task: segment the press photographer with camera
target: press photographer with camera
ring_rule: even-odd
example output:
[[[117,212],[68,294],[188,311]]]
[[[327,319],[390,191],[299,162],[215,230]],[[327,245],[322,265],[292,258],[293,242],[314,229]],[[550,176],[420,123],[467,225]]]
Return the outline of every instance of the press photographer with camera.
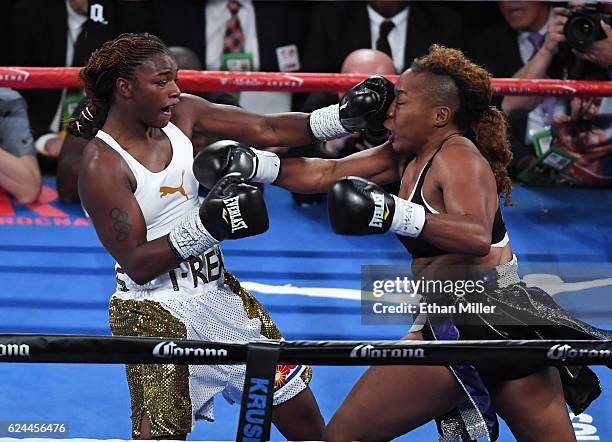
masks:
[[[587,7],[581,2],[570,2],[571,9],[565,8],[554,8],[552,17],[549,21],[543,44],[525,65],[515,74],[514,78],[536,79],[541,78],[548,78],[547,73],[554,62],[561,62],[567,68],[571,60],[567,59],[567,52],[569,48],[572,54],[581,59],[590,61],[605,69],[609,69],[612,64],[612,30],[609,24],[603,21],[604,18],[610,20],[610,14],[603,11],[612,11],[612,4],[599,4],[595,7],[591,6]],[[517,110],[531,110],[541,103],[543,97],[515,96],[508,96],[503,99],[502,108],[507,114]],[[605,38],[599,39],[601,35],[599,31],[604,32]]]
[[[608,97],[575,97],[571,99],[546,97],[508,96],[503,98],[502,107],[512,121],[513,115],[529,112],[538,107],[548,107],[548,114],[540,129],[531,128],[530,133],[534,141],[536,159],[519,176],[530,183],[541,184],[612,185],[612,161],[610,117],[612,110],[612,100]],[[561,69],[559,78],[585,80],[608,80],[612,53],[612,33],[610,27],[610,4],[587,5],[574,2],[569,4],[569,8],[554,8],[548,24],[543,44],[531,58],[513,77],[527,79],[550,78],[550,72]],[[547,152],[539,148],[538,139],[549,139],[545,144],[551,146]],[[555,163],[553,168],[546,166]]]

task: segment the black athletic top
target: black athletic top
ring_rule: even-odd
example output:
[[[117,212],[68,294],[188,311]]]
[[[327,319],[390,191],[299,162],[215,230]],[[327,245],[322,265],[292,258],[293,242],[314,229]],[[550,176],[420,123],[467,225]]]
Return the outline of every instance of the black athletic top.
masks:
[[[412,256],[414,258],[437,256],[450,253],[448,251],[438,248],[422,239],[405,236],[396,235],[400,241]],[[408,201],[422,205],[425,209],[425,213],[437,213],[424,199],[422,191],[423,183],[435,157],[442,147],[441,145],[427,163],[417,178],[417,182]],[[507,233],[504,221],[501,212],[500,208],[498,205],[492,229],[492,238],[491,240],[492,246],[503,247],[507,242]]]

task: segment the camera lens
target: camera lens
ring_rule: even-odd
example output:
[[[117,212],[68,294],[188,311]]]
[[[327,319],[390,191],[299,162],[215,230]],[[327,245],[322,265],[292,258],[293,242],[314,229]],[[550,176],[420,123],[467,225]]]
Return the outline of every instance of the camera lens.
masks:
[[[593,34],[593,25],[591,21],[583,18],[579,18],[574,22],[572,28],[571,26],[571,31],[576,40],[581,41],[589,40]]]
[[[579,16],[568,21],[565,28],[567,39],[571,46],[578,47],[586,47],[595,41],[595,24],[589,17]]]

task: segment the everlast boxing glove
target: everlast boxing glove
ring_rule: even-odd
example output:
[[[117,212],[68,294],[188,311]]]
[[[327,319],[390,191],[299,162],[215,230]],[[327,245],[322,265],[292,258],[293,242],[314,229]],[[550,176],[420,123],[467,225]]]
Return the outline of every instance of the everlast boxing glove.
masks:
[[[179,260],[188,259],[193,256],[199,256],[207,249],[225,239],[237,239],[255,235],[265,232],[270,227],[265,202],[261,193],[258,189],[245,183],[239,174],[235,172],[224,177],[213,187],[199,208],[195,209],[179,221],[168,234],[167,238],[171,248]]]
[[[423,230],[426,220],[424,207],[418,204],[412,203],[390,194],[374,183],[358,177],[345,177],[334,184],[328,193],[328,210],[331,226],[336,233],[350,235],[362,235],[383,233],[389,231],[404,236],[418,237]]]
[[[217,240],[232,239],[238,239],[263,233],[268,229],[269,225],[267,210],[263,196],[258,188],[245,183],[238,173],[232,173],[222,178],[210,191],[200,207],[199,214],[203,225]]]
[[[281,162],[280,158],[274,153],[251,148],[232,140],[222,140],[211,144],[205,148],[194,158],[193,171],[196,178],[203,187],[208,190],[222,177],[229,173],[238,172],[240,177],[248,181],[267,183],[273,182],[279,176]]]
[[[313,111],[309,118],[309,127],[314,137],[319,140],[325,141],[343,136],[366,128],[377,133],[384,130],[383,124],[386,119],[387,110],[394,99],[394,84],[382,76],[372,76],[356,85],[345,94],[338,105],[334,105]]]

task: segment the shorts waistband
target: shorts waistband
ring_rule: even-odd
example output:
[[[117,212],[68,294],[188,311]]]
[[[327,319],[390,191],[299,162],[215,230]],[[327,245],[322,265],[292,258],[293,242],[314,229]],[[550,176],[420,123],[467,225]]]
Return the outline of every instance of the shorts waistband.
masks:
[[[522,282],[518,274],[518,260],[515,254],[512,259],[506,263],[497,266],[483,274],[480,279],[484,281],[486,288],[501,289]]]
[[[180,263],[173,269],[144,284],[138,284],[131,279],[119,265],[115,266],[116,278],[116,293],[137,292],[148,292],[163,289],[178,292],[184,291],[191,292],[202,285],[222,281],[224,269],[224,263],[221,251],[217,245],[205,251],[200,257],[193,257]]]

